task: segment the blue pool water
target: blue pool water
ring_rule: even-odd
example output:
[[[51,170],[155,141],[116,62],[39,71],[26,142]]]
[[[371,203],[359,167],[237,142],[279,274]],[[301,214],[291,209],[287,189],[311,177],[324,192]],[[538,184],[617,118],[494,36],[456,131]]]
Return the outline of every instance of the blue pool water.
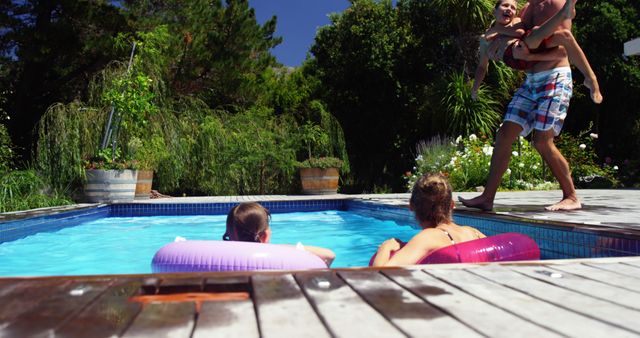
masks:
[[[155,251],[178,236],[193,240],[219,240],[225,230],[226,215],[211,216],[108,217],[52,232],[43,232],[17,240],[0,244],[0,276],[29,276],[151,273],[150,263]],[[366,266],[380,243],[391,236],[406,241],[419,231],[408,224],[399,224],[393,221],[385,221],[348,212],[332,211],[272,214],[272,243],[283,244],[294,244],[300,241],[304,244],[331,248],[337,255],[332,267],[343,267]]]

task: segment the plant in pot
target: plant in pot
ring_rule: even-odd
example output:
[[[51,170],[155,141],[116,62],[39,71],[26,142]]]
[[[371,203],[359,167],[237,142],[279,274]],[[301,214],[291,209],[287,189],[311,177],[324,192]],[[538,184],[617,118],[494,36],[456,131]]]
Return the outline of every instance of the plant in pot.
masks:
[[[134,41],[128,66],[116,68],[110,77],[104,81],[104,88],[101,94],[101,100],[111,107],[104,131],[102,142],[96,155],[89,160],[86,165],[86,174],[85,197],[92,202],[130,201],[134,199],[136,190],[139,162],[144,163],[144,169],[148,169],[152,166],[150,158],[143,152],[144,146],[138,147],[138,159],[134,158],[134,152],[130,144],[135,142],[136,136],[148,135],[149,119],[157,110],[153,85],[154,81],[140,68],[140,59],[134,56],[136,45]],[[142,143],[138,136],[138,143]]]
[[[337,157],[329,156],[331,151],[331,145],[328,133],[319,126],[308,121],[303,127],[301,131],[301,140],[306,145],[308,158],[303,161],[298,163],[299,168],[303,194],[333,194],[337,193],[339,178],[339,169],[342,165],[343,161]]]
[[[142,139],[138,137],[133,137],[129,142],[127,147],[133,159],[137,161],[139,167],[135,192],[135,199],[149,199],[153,181],[154,172],[161,161],[169,156],[166,144],[161,136],[157,135],[148,135]]]
[[[113,148],[104,148],[98,151],[96,155],[85,161],[85,174],[86,180],[84,186],[84,194],[85,198],[88,202],[101,203],[107,203],[123,201],[131,201],[134,197],[137,178],[137,162],[132,160],[127,160],[122,157],[120,149],[116,149],[114,153]]]

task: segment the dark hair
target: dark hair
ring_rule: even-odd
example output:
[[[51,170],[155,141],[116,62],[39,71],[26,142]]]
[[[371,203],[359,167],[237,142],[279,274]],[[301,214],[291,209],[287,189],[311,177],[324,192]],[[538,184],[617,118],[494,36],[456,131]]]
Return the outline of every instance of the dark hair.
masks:
[[[414,184],[411,195],[410,202],[416,217],[420,224],[434,227],[439,224],[452,221],[452,189],[447,179],[441,174],[430,174],[424,175]]]
[[[223,240],[231,240],[231,236],[235,234],[237,241],[252,242],[260,242],[260,236],[269,226],[270,214],[268,210],[258,203],[252,202],[246,202],[235,206],[228,212],[226,223],[226,231],[223,236]]]

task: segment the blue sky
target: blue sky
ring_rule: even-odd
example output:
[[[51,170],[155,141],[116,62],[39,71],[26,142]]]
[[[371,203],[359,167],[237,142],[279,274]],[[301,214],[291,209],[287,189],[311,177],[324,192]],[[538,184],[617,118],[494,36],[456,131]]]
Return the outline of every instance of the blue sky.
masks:
[[[275,35],[283,38],[283,42],[271,51],[279,62],[287,66],[299,66],[305,59],[310,47],[313,43],[317,28],[330,23],[328,16],[329,13],[344,11],[350,4],[348,0],[249,0],[250,5],[254,8],[257,20],[261,24],[273,16],[277,16],[277,27]]]

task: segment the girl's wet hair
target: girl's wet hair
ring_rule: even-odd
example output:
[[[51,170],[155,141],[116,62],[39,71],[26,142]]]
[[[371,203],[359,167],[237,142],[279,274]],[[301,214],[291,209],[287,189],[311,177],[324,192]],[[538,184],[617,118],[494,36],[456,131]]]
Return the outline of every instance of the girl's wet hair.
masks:
[[[234,234],[238,237],[235,240],[247,242],[260,242],[260,235],[269,228],[270,212],[259,203],[249,202],[247,203],[242,203],[233,207],[228,213],[226,223],[226,231],[223,236],[223,240],[231,240],[231,235]]]
[[[434,227],[442,223],[448,223],[452,221],[452,189],[447,179],[441,174],[424,174],[413,186],[410,202],[415,214],[415,216],[421,225],[426,224]]]

